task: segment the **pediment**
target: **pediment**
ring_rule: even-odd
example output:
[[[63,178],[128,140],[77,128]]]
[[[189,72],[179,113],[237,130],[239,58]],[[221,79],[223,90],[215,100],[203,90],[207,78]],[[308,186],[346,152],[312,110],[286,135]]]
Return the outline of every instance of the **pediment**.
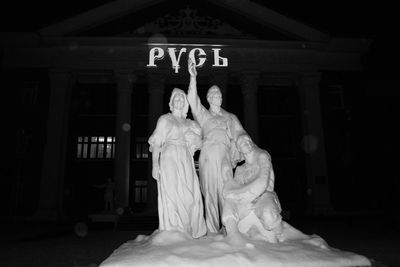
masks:
[[[129,13],[125,15],[87,30],[77,33],[81,36],[90,36],[149,37],[155,34],[161,34],[167,37],[202,38],[256,39],[273,40],[295,40],[279,32],[259,24],[232,12],[227,11],[220,7],[193,3],[189,4],[176,1],[174,5],[166,2],[144,9]]]
[[[168,36],[177,37],[181,36],[188,37],[198,37],[200,36],[205,37],[214,36],[221,37],[244,38],[246,37],[256,39],[255,35],[237,28],[219,19],[212,16],[199,14],[199,10],[189,7],[191,6],[187,6],[175,12],[159,17],[135,29],[121,33],[120,36],[134,37],[135,36],[144,36],[156,34],[162,34]]]
[[[198,1],[176,0],[171,1],[153,0],[117,0],[104,5],[51,26],[41,29],[40,33],[45,36],[114,36],[137,37],[150,36],[156,34],[161,34],[171,37],[212,37],[269,40],[291,40],[320,41],[330,39],[326,35],[316,30],[282,15],[261,5],[248,0],[232,1],[220,0],[206,1],[208,0]]]

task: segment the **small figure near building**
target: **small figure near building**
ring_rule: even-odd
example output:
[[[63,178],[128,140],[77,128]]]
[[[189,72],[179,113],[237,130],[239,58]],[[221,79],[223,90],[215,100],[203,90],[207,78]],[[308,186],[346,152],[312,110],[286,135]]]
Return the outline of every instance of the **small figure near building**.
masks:
[[[114,211],[114,195],[115,185],[112,179],[110,178],[108,178],[107,183],[106,183],[102,185],[94,185],[94,187],[99,188],[105,188],[104,195],[104,211]]]

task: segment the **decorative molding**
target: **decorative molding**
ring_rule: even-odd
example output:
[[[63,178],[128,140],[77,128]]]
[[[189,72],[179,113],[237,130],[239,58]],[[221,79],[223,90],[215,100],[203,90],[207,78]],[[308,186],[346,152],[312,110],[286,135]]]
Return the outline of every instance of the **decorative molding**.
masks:
[[[119,35],[122,36],[134,36],[150,34],[164,34],[170,36],[228,36],[244,38],[250,36],[233,27],[217,19],[210,16],[201,16],[197,14],[197,10],[187,7],[179,10],[177,15],[168,14],[138,28],[131,32],[126,32]]]

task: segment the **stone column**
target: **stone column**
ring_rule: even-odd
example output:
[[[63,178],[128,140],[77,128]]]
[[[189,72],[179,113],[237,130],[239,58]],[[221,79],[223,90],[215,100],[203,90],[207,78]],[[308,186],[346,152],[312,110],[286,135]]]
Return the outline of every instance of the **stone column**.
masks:
[[[319,83],[321,78],[321,74],[316,72],[311,72],[309,73],[302,73],[300,77],[298,86],[302,109],[302,116],[303,131],[304,135],[302,141],[302,147],[306,155],[306,162],[308,205],[308,212],[314,214],[325,214],[331,210],[329,186],[327,175],[327,167],[325,149],[324,136],[321,115]]]
[[[244,127],[255,143],[257,144],[259,139],[258,138],[259,131],[258,128],[258,80],[259,74],[256,72],[243,72],[241,79],[241,86],[243,98],[243,105],[244,111],[243,115],[244,119]]]
[[[159,117],[163,114],[164,102],[165,79],[163,75],[159,73],[148,73],[148,83],[149,103],[148,122],[149,136],[152,134],[156,126],[157,121]],[[152,159],[150,155],[149,159],[148,172],[148,183],[147,206],[147,212],[152,215],[157,215],[157,195],[158,197],[157,188],[157,184],[155,179],[153,179],[151,169],[152,171]]]
[[[41,220],[54,220],[61,219],[62,205],[63,187],[65,172],[65,168],[66,148],[68,132],[68,121],[72,84],[70,71],[64,70],[54,69],[49,71],[50,85],[50,95],[47,122],[46,139],[44,149],[44,156],[42,170],[42,175],[40,193],[39,207],[36,216]]]
[[[222,96],[223,101],[221,106],[224,108],[227,106],[227,90],[228,76],[226,72],[218,71],[217,70],[211,74],[209,82],[210,84],[209,88],[210,87],[213,85],[217,85],[220,89]]]
[[[116,125],[116,130],[115,134],[116,136],[114,170],[114,178],[116,185],[116,207],[125,209],[129,207],[129,191],[130,169],[131,130],[131,104],[132,88],[136,78],[130,70],[116,70],[115,73],[117,84],[117,102]]]

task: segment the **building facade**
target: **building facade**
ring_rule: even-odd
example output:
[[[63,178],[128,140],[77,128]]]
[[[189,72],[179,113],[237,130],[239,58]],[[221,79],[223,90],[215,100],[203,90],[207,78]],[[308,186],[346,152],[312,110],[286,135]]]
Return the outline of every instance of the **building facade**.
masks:
[[[187,89],[189,78],[186,68],[187,56],[191,50],[204,51],[205,63],[198,70],[199,93],[204,105],[206,91],[213,83],[221,87],[225,108],[236,115],[257,144],[271,153],[277,178],[276,189],[285,209],[301,213],[327,213],[334,209],[331,202],[332,183],[326,149],[329,138],[336,138],[325,131],[334,124],[324,125],[325,116],[346,116],[346,106],[342,88],[356,84],[361,67],[361,56],[368,50],[369,40],[333,37],[251,1],[228,1],[218,0],[201,4],[189,4],[183,1],[128,1],[118,0],[41,29],[33,33],[10,33],[2,35],[2,80],[9,87],[18,119],[9,119],[10,131],[8,135],[10,142],[6,147],[10,152],[8,167],[3,169],[6,187],[10,189],[8,215],[34,216],[41,219],[83,218],[89,214],[101,211],[103,192],[96,187],[111,178],[115,181],[116,207],[128,208],[140,214],[157,214],[157,187],[151,176],[151,162],[147,142],[159,116],[169,111],[168,100],[173,87]],[[158,53],[152,67],[151,48],[165,51],[164,58]],[[166,51],[175,47],[175,60],[179,59],[179,68],[173,68],[174,59]]]

